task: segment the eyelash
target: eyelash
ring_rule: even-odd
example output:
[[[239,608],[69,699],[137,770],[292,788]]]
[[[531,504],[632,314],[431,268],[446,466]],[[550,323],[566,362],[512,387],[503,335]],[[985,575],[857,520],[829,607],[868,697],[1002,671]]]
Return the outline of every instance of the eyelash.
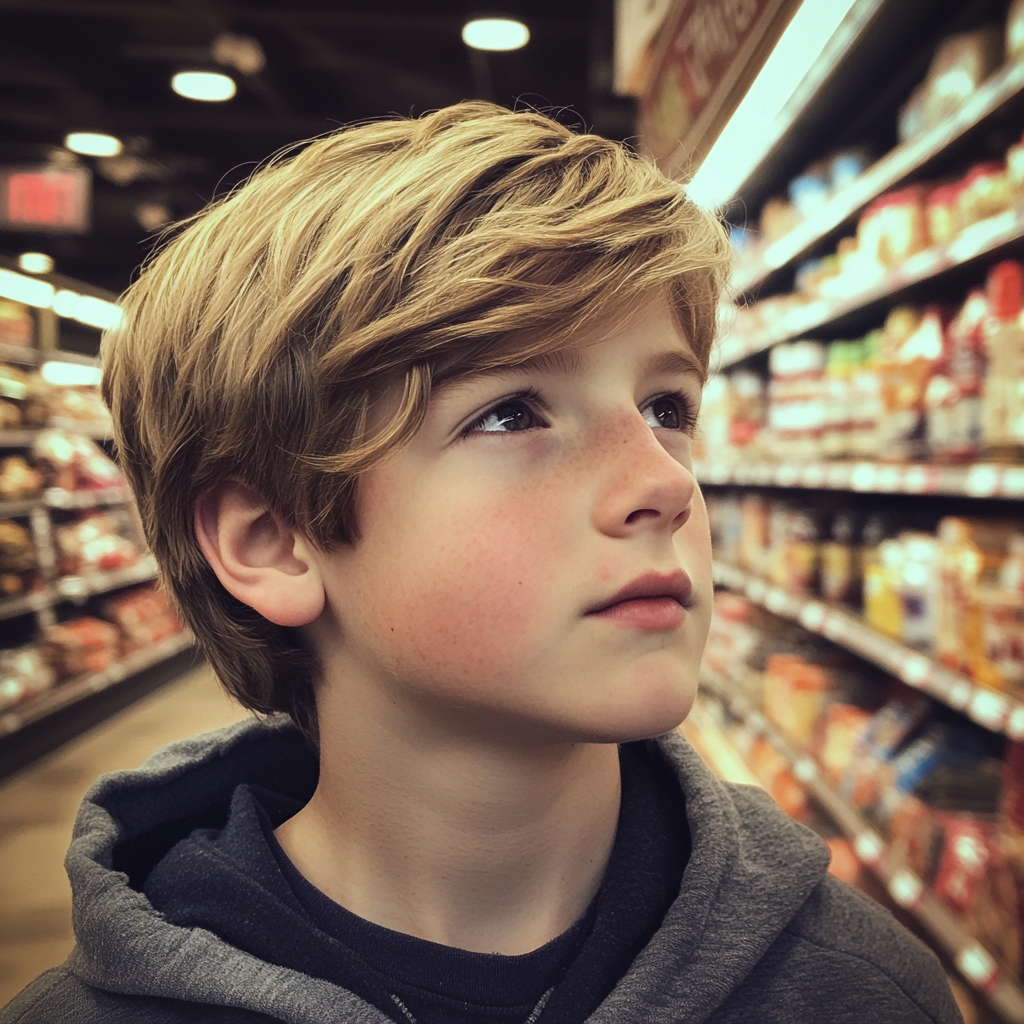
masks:
[[[518,402],[528,407],[538,419],[542,419],[539,410],[544,409],[544,403],[536,389],[530,388],[504,396],[493,403],[461,431],[462,437],[479,431],[487,419],[502,406]],[[678,432],[691,436],[696,429],[698,416],[691,398],[682,390],[675,390],[652,396],[641,409],[646,409],[660,401],[672,401],[676,406],[679,423]],[[487,431],[487,433],[502,433],[502,431]]]

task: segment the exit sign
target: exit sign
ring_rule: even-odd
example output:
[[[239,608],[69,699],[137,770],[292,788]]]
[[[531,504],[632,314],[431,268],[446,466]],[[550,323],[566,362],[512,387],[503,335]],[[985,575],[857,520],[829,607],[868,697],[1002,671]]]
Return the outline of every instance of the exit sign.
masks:
[[[89,228],[89,215],[91,180],[89,172],[83,168],[59,169],[44,166],[0,167],[0,229],[22,231],[36,231],[66,233],[85,233]]]

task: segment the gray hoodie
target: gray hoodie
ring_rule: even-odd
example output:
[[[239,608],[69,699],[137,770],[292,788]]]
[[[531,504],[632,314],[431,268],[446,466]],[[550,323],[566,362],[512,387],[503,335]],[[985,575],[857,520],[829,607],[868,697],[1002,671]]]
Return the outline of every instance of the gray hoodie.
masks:
[[[692,851],[679,895],[652,939],[588,1022],[592,1024],[781,1024],[893,1022],[954,1024],[962,1021],[936,957],[875,902],[827,875],[828,849],[816,834],[785,816],[762,790],[721,783],[677,733],[658,739],[685,792]],[[167,923],[117,866],[117,848],[133,837],[190,815],[202,821],[203,807],[195,807],[197,791],[209,793],[209,806],[234,790],[254,763],[282,771],[298,748],[295,728],[278,716],[266,722],[251,721],[174,744],[158,752],[139,769],[105,775],[88,792],[79,813],[66,863],[73,890],[76,947],[65,964],[40,976],[0,1012],[0,1024],[96,1024],[203,1021],[231,1024],[284,1021],[294,1024],[390,1024],[386,1015],[353,993],[334,984],[256,959],[205,930]]]

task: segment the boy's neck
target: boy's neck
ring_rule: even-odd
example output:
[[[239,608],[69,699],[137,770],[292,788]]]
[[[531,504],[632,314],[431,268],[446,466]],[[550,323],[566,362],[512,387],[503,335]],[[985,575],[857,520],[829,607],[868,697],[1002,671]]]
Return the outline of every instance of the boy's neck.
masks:
[[[369,708],[349,688],[344,707],[332,707],[330,699],[320,701],[321,770],[319,786],[309,804],[275,833],[295,867],[317,888],[350,911],[381,926],[446,945],[483,953],[521,954],[537,948],[564,932],[583,914],[600,885],[615,837],[620,795],[619,757],[615,744],[500,744],[452,730],[450,721],[440,730],[423,709],[414,717],[398,709]]]

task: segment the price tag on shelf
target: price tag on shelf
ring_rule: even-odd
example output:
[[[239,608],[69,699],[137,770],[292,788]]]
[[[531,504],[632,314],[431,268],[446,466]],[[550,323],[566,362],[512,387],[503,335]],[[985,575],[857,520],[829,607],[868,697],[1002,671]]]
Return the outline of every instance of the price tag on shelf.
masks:
[[[754,478],[756,471],[756,465],[745,462],[739,462],[734,465],[732,471],[732,476],[735,483],[742,485],[748,485],[754,483]]]
[[[799,615],[799,622],[809,631],[820,633],[825,622],[828,610],[825,605],[817,601],[808,601],[801,609]]]
[[[792,487],[797,485],[800,480],[802,469],[800,465],[789,463],[784,463],[777,468],[775,476],[776,484],[780,487]]]
[[[902,490],[902,480],[903,472],[900,466],[884,465],[878,468],[876,486],[879,491],[890,493],[898,492]]]
[[[987,497],[995,495],[999,491],[1000,483],[1000,467],[988,464],[978,464],[969,469],[965,482],[964,487],[967,494],[974,497]]]
[[[767,592],[764,596],[764,606],[770,611],[778,615],[787,615],[790,609],[791,600],[789,595],[781,588],[773,586],[768,588]]]
[[[914,465],[906,468],[903,477],[903,488],[905,492],[910,494],[931,493],[936,490],[937,482],[937,476],[932,466],[923,465]]]
[[[1009,700],[1003,695],[980,688],[975,688],[970,700],[967,711],[970,717],[979,724],[994,731],[1001,731],[1007,719],[1010,709]]]
[[[756,578],[750,578],[746,584],[746,595],[753,601],[759,604],[763,604],[768,590],[768,585],[762,581]]]
[[[973,984],[984,990],[990,990],[998,981],[998,968],[992,956],[976,941],[958,951],[955,958],[956,965],[965,978]]]
[[[875,490],[878,473],[878,467],[873,463],[860,463],[855,466],[851,474],[850,483],[852,489],[856,491],[867,492]]]
[[[797,780],[806,784],[810,783],[817,779],[819,774],[818,768],[814,761],[809,758],[804,757],[796,762],[793,769],[793,773]]]
[[[897,904],[909,909],[915,909],[919,904],[924,891],[924,884],[918,876],[906,868],[901,868],[894,872],[888,883],[889,892]]]
[[[821,463],[810,463],[803,468],[802,481],[804,487],[812,489],[818,489],[822,487],[826,484],[827,476],[827,468],[825,464]]]
[[[920,689],[927,688],[933,669],[933,663],[927,658],[918,654],[908,653],[903,656],[899,669],[898,674],[902,680],[910,685]]]
[[[965,680],[957,679],[950,685],[945,699],[948,704],[958,710],[964,710],[968,705],[974,693],[974,686]]]
[[[1017,741],[1024,740],[1024,704],[1016,703],[1012,708],[1008,715],[1005,729],[1007,735],[1013,740]]]
[[[1001,493],[1004,497],[1024,497],[1024,467],[1005,467],[1002,472]]]
[[[755,463],[752,483],[762,486],[770,486],[774,481],[776,470],[776,466],[768,462]]]
[[[837,490],[847,490],[851,485],[852,468],[849,463],[837,462],[828,465],[827,470],[826,482],[829,488]]]
[[[854,841],[854,849],[859,859],[870,867],[876,867],[881,863],[885,850],[884,844],[878,835],[869,829],[857,835]]]

